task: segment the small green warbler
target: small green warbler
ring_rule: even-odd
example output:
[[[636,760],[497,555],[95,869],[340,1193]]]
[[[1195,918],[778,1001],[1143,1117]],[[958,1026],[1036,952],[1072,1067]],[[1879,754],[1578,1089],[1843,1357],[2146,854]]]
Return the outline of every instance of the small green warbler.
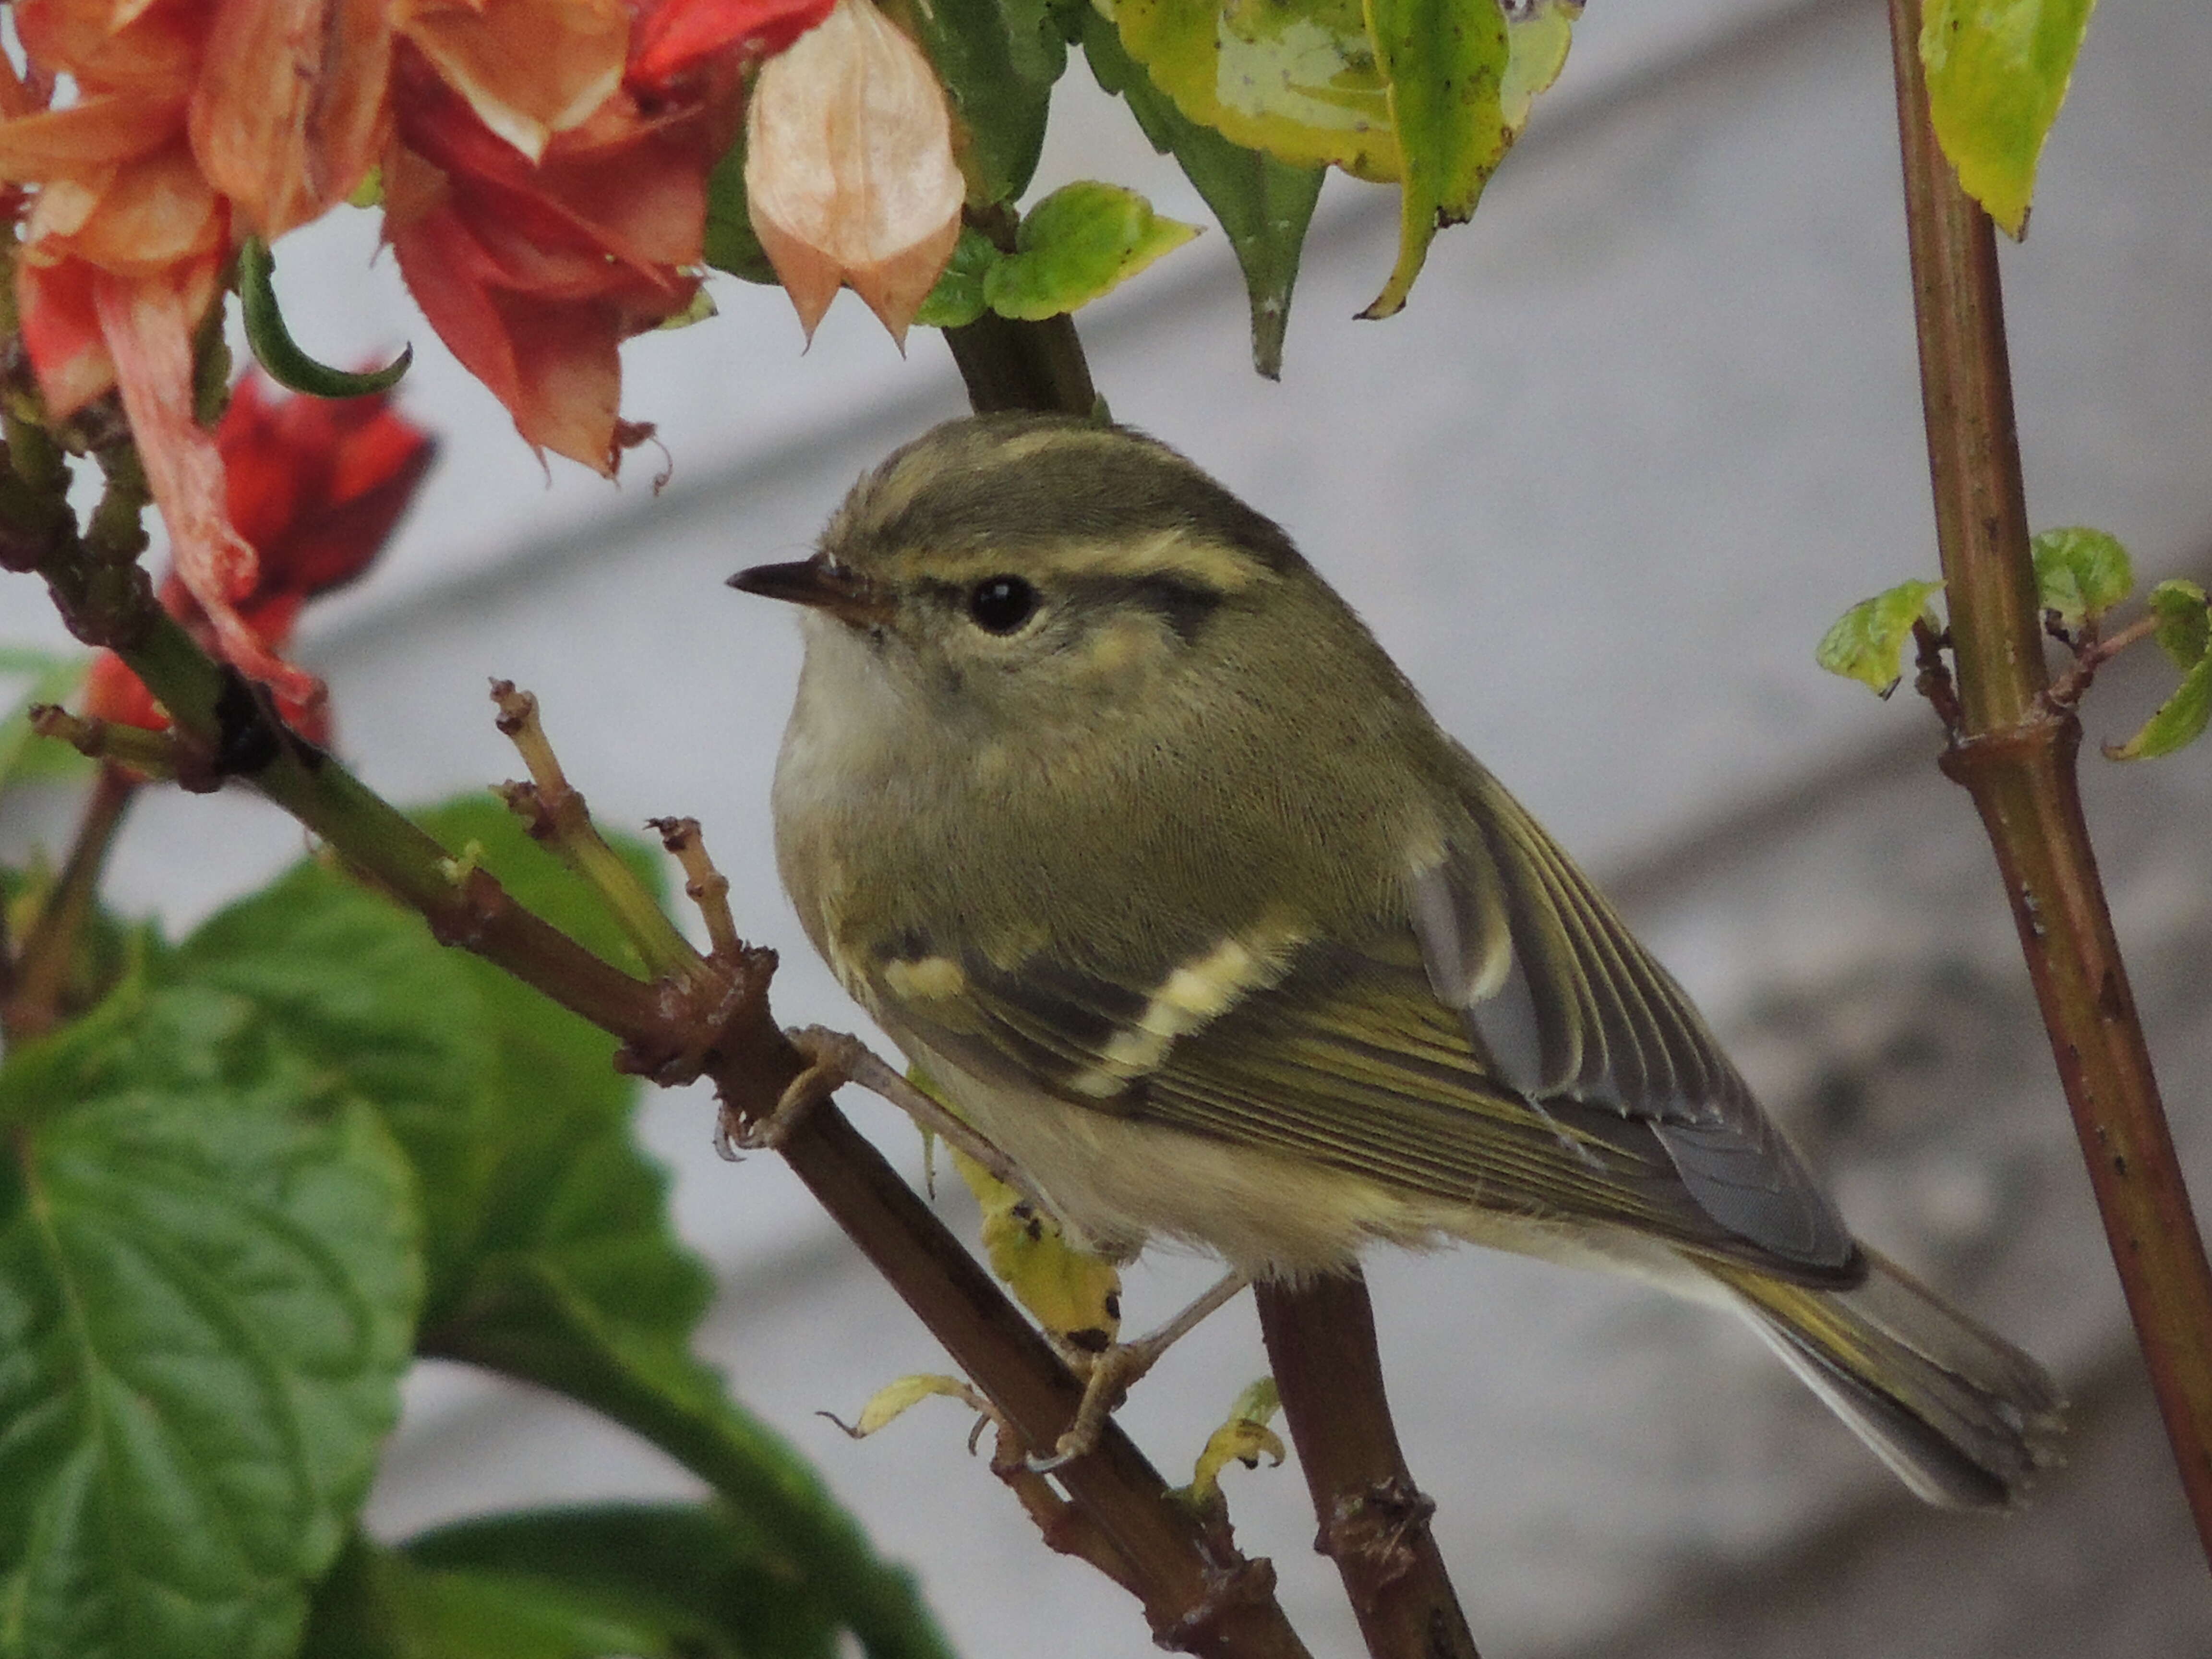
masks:
[[[1468,751],[1444,733],[1358,618],[1271,523],[1174,451],[1135,432],[1038,416],[951,422],[898,451],[854,489],[807,561],[748,569],[732,585],[803,606],[806,655],[773,791],[779,871],[805,927],[845,988],[1036,1186],[1078,1238],[1121,1254],[1156,1236],[1207,1248],[1255,1278],[1341,1270],[1371,1241],[1419,1245],[1448,1237],[1630,1273],[1737,1310],[1915,1492],[1933,1502],[2003,1505],[2054,1455],[2060,1401],[2042,1369],[1856,1243],[1676,985],[1566,856]]]

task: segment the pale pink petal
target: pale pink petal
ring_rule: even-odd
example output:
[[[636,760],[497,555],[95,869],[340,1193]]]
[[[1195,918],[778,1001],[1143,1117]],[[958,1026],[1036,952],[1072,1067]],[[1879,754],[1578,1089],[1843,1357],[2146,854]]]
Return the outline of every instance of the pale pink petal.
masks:
[[[941,87],[925,54],[868,0],[840,0],[828,18],[762,68],[748,111],[746,185],[752,225],[810,334],[839,283],[853,288],[901,343],[914,315],[949,259],[958,234],[965,185],[952,155],[949,118]]]
[[[102,272],[94,278],[94,301],[127,414],[154,497],[170,534],[174,569],[215,627],[222,658],[250,677],[306,707],[320,701],[320,682],[275,656],[237,613],[234,603],[253,589],[257,564],[255,550],[240,537],[228,519],[224,467],[215,434],[199,426],[194,416],[192,338],[198,319],[187,288],[173,273],[127,278]]]

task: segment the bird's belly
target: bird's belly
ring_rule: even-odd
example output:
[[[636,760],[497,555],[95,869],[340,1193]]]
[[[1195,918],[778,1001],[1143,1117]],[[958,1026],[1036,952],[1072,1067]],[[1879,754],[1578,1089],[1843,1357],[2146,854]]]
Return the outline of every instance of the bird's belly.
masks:
[[[1060,1219],[1084,1243],[1107,1254],[1128,1256],[1155,1238],[1202,1249],[1255,1279],[1294,1277],[1347,1269],[1369,1242],[1423,1249],[1460,1239],[1553,1260],[1674,1280],[1683,1270],[1679,1257],[1644,1240],[1600,1237],[1612,1230],[1562,1227],[1556,1219],[1413,1193],[1262,1147],[1236,1146],[980,1079],[943,1055],[913,1044],[913,1055],[958,1105],[964,1117],[1030,1176]]]

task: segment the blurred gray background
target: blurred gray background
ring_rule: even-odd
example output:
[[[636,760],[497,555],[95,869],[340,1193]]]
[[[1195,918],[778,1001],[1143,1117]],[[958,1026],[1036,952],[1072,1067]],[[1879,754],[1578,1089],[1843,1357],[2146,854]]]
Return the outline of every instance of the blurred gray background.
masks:
[[[2127,1656],[2212,1653],[2212,1596],[2143,1382],[1985,847],[1965,798],[1936,774],[1933,717],[1818,673],[1811,647],[1850,602],[1934,565],[1882,8],[1870,0],[1594,0],[1566,70],[1468,228],[1445,234],[1401,319],[1355,323],[1390,264],[1394,197],[1332,179],[1309,247],[1280,386],[1250,374],[1241,285],[1217,229],[1083,316],[1096,374],[1116,415],[1176,442],[1281,521],[1368,617],[1438,713],[1620,896],[1837,1188],[1856,1228],[2055,1365],[2078,1401],[2073,1461],[2028,1514],[1998,1521],[1919,1509],[1743,1329],[1638,1289],[1474,1250],[1376,1260],[1370,1270],[1403,1436],[1488,1656]],[[299,335],[328,360],[416,342],[410,406],[447,445],[423,502],[373,580],[317,611],[301,654],[332,681],[343,750],[386,794],[422,802],[513,773],[483,694],[495,672],[537,690],[566,765],[610,824],[686,811],[704,819],[748,933],[784,951],[776,1007],[789,1024],[856,1019],[793,924],[768,858],[767,783],[799,654],[789,617],[720,586],[741,565],[799,556],[845,486],[882,451],[963,405],[942,343],[917,329],[904,362],[855,301],[837,304],[807,355],[781,294],[722,283],[720,320],[629,347],[626,413],[659,422],[675,472],[656,495],[649,449],[616,489],[557,461],[550,479],[412,313],[367,216],[344,214],[285,243],[280,281]],[[2112,529],[2152,577],[2212,567],[2212,8],[2116,3],[2100,9],[2045,165],[2030,240],[2005,264],[2033,522]],[[819,1419],[943,1358],[771,1158],[718,1163],[705,1096],[650,1100],[644,1133],[673,1171],[680,1221],[724,1286],[706,1345],[748,1401],[815,1458],[888,1553],[914,1564],[955,1638],[972,1655],[1136,1656],[1150,1646],[1133,1602],[1085,1569],[1049,1554],[963,1441],[965,1416],[933,1403],[859,1445]],[[2128,769],[2087,760],[2093,820],[2185,1159],[2212,1193],[2212,755]],[[656,1454],[550,1400],[447,1367],[419,1371],[370,1518],[387,1535],[500,1504],[691,1490]],[[118,850],[112,897],[183,927],[300,854],[297,830],[246,797],[149,800]],[[1173,1480],[1264,1359],[1242,1303],[1179,1348],[1127,1407],[1125,1420]],[[1230,1476],[1241,1540],[1276,1560],[1291,1613],[1321,1656],[1356,1647],[1294,1469]],[[1206,214],[1073,64],[1038,189],[1082,175],[1137,184],[1180,217]],[[2087,716],[2093,739],[2132,730],[2171,678],[2146,660],[2100,684]],[[1133,1275],[1132,1322],[1164,1317],[1210,1271],[1170,1258]],[[40,592],[21,578],[0,587],[0,638],[58,639]],[[916,1138],[882,1107],[854,1105],[866,1127],[918,1174]],[[43,801],[0,825],[13,842],[66,824],[68,802]]]

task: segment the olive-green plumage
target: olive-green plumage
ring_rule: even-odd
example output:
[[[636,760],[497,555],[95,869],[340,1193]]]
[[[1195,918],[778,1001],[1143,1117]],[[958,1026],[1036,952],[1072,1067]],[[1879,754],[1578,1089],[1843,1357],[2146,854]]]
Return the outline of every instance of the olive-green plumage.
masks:
[[[2058,1401],[2043,1372],[1856,1244],[1673,981],[1551,840],[1431,715],[1361,623],[1271,524],[1170,449],[1133,432],[1031,416],[952,422],[898,452],[854,489],[809,562],[746,572],[736,584],[806,606],[807,659],[775,782],[778,860],[803,924],[848,989],[1030,1176],[1079,1235],[1121,1251],[1158,1234],[1206,1246],[1260,1276],[1341,1267],[1370,1240],[1419,1243],[1446,1235],[1633,1273],[1736,1307],[1923,1497],[1971,1504],[2009,1502],[2051,1454]]]

